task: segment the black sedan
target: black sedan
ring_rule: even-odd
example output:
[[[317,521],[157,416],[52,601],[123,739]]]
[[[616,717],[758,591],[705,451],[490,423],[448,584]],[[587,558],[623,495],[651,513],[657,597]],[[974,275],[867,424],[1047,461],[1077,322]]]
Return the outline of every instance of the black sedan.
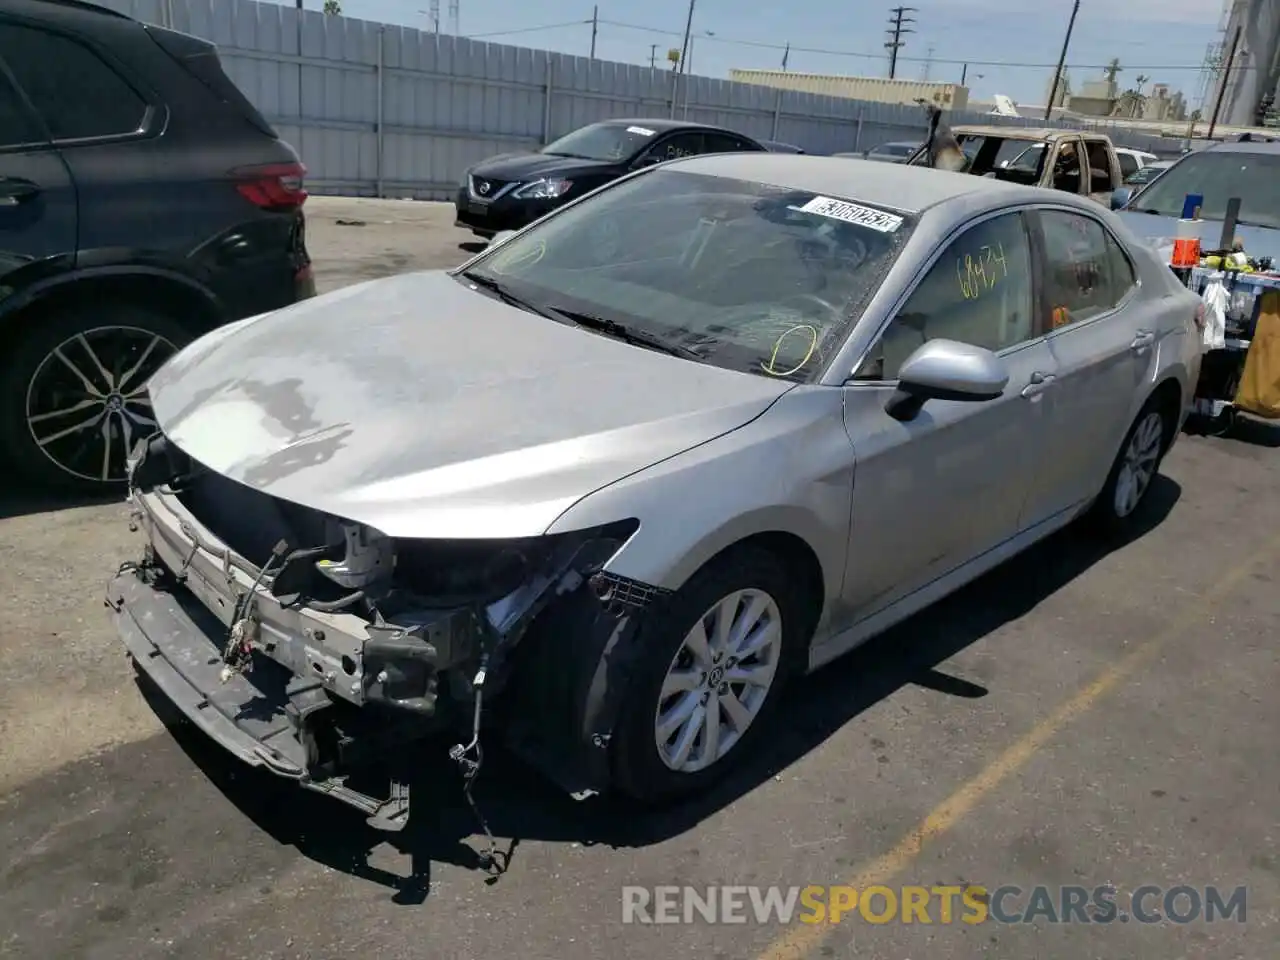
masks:
[[[519,229],[569,201],[643,166],[697,154],[732,152],[763,152],[766,148],[754,139],[724,128],[668,119],[608,120],[579,128],[536,152],[500,155],[483,161],[466,171],[455,198],[456,224],[486,239],[501,231]]]

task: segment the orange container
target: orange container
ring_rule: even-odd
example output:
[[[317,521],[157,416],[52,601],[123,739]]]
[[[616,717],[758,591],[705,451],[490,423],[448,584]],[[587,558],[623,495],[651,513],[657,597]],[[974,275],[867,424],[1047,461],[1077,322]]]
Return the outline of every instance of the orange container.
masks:
[[[1172,253],[1171,266],[1178,268],[1192,268],[1197,266],[1200,260],[1201,244],[1199,237],[1179,238],[1175,239]]]

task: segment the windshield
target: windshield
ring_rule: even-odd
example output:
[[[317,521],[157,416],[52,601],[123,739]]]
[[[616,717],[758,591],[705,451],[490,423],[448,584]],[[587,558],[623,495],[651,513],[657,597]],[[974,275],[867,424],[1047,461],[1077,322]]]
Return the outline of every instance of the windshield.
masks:
[[[639,124],[596,123],[578,129],[544,147],[541,153],[610,162],[617,162],[631,157],[647,145],[656,136],[656,131]]]
[[[555,311],[593,316],[675,349],[694,352],[700,361],[740,371],[806,383],[819,375],[841,343],[903,246],[914,221],[889,210],[810,192],[660,168],[624,181],[517,234],[478,260],[466,275],[498,282],[532,309],[556,315]]]
[[[1181,217],[1185,198],[1189,194],[1203,196],[1201,218],[1219,221],[1225,217],[1227,204],[1232,197],[1242,198],[1239,221],[1245,224],[1280,229],[1280,153],[1267,154],[1232,151],[1209,151],[1188,155],[1150,182],[1126,209],[1172,217]]]

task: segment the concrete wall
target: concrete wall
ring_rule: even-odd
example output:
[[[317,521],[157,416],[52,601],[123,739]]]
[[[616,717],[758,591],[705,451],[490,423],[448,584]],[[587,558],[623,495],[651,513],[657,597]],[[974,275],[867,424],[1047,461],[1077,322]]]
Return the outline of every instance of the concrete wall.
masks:
[[[730,126],[754,137],[787,141],[816,154],[864,150],[883,142],[923,137],[925,114],[919,107],[857,101],[692,76],[673,101],[670,71],[453,37],[251,0],[99,0],[122,12],[216,42],[228,74],[300,154],[309,168],[308,188],[316,193],[442,199],[451,195],[467,166],[495,153],[531,149],[588,122],[615,117],[677,116]],[[1117,143],[1176,156],[1179,141],[1108,129]],[[952,123],[1006,123],[1039,126],[1040,118],[1010,121],[980,114],[953,113]]]

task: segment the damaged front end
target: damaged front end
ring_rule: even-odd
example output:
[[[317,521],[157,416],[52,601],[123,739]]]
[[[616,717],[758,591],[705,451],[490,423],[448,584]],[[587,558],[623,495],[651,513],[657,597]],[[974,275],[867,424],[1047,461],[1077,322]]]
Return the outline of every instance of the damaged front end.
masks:
[[[634,520],[570,534],[506,540],[396,540],[370,528],[266,495],[199,465],[158,434],[139,447],[129,469],[133,523],[148,539],[142,562],[126,564],[111,581],[106,599],[134,662],[186,716],[239,758],[364,810],[375,828],[400,830],[409,816],[407,784],[393,775],[385,799],[354,786],[353,773],[444,727],[463,725],[472,739],[452,752],[466,776],[475,774],[483,697],[499,696],[512,675],[513,652],[541,611],[597,574],[639,525]]]

